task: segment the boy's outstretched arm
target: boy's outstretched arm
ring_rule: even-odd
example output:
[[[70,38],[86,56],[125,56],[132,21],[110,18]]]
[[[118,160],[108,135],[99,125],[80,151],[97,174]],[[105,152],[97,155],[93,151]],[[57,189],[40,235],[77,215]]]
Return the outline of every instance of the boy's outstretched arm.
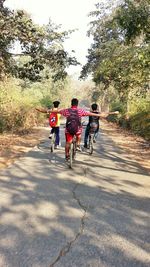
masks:
[[[52,113],[61,113],[59,112],[63,109],[56,110],[50,109],[38,108],[34,108],[38,111],[44,113],[49,113],[47,114]]]
[[[60,111],[64,109],[61,109],[55,110],[51,109],[49,109],[48,108],[47,113],[56,113],[60,114],[62,112]]]
[[[48,109],[40,108],[34,108],[38,111],[44,113],[48,113]]]
[[[112,112],[103,112],[98,114],[96,113],[89,112],[89,115],[87,116],[93,116],[103,118],[105,118],[110,115],[115,115],[119,114],[119,111],[116,111]]]
[[[101,118],[106,118],[110,115],[118,115],[119,113],[119,111],[115,111],[113,112],[103,112],[99,114]]]

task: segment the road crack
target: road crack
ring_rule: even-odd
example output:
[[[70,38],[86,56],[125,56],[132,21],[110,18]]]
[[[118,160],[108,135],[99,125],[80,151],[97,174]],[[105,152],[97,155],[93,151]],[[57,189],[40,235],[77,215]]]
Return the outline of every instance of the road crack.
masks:
[[[76,241],[83,233],[85,224],[85,219],[87,211],[87,207],[86,207],[82,204],[80,200],[77,196],[76,194],[76,190],[77,188],[80,184],[79,183],[75,185],[72,191],[73,197],[77,202],[80,207],[83,211],[83,216],[82,214],[80,226],[78,233],[75,235],[74,239],[73,239],[69,242],[60,250],[59,254],[53,263],[50,264],[49,267],[54,267],[54,266],[61,258],[62,257],[66,255],[70,250],[72,246]]]

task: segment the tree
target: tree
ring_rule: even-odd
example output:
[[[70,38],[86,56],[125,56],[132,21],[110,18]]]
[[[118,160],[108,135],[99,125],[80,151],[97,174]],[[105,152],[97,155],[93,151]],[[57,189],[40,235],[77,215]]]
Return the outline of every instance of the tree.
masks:
[[[6,75],[10,74],[20,78],[27,78],[32,81],[36,81],[41,79],[41,72],[46,67],[44,66],[49,66],[53,72],[53,76],[54,80],[66,77],[67,74],[65,70],[67,66],[79,64],[74,57],[70,57],[63,47],[63,43],[64,39],[68,37],[71,31],[67,31],[61,32],[60,27],[55,25],[50,21],[48,25],[41,27],[35,24],[34,24],[32,20],[28,14],[21,10],[13,11],[6,7],[4,5],[5,0],[1,0],[0,5],[0,26],[1,30],[0,37],[0,65],[1,69],[0,76],[1,79]],[[16,43],[20,45],[21,49],[21,54],[15,54],[12,52],[14,47]],[[20,60],[20,57],[24,57],[24,61]]]
[[[89,32],[93,37],[93,42],[90,49],[88,50],[87,63],[83,68],[81,74],[81,78],[85,78],[90,73],[92,73],[93,81],[98,85],[104,83],[103,87],[96,87],[99,88],[104,88],[100,90],[107,90],[111,84],[115,89],[124,100],[124,101],[128,101],[128,97],[133,93],[139,89],[141,94],[143,94],[148,85],[149,69],[149,52],[148,35],[150,23],[149,22],[149,9],[148,0],[140,1],[134,1],[126,0],[117,7],[108,12],[102,12],[101,5],[96,5],[96,11],[92,12],[91,15],[97,18],[91,22],[91,28]]]
[[[150,26],[150,20],[149,16],[150,6],[150,1],[148,0],[125,0],[118,10],[115,19],[117,20],[118,24],[127,44],[131,43],[142,42],[148,42],[149,38]],[[141,40],[138,39],[142,36]]]

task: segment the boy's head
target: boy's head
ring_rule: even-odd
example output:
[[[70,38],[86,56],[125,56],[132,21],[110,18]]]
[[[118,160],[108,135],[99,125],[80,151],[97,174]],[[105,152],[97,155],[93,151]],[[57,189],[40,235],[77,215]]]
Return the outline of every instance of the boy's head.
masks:
[[[77,98],[73,98],[71,101],[71,106],[78,106],[78,102],[79,102]]]
[[[58,107],[60,103],[59,101],[55,101],[53,102],[54,108],[58,108]]]
[[[95,103],[91,105],[91,109],[94,111],[96,111],[98,109],[98,105]]]

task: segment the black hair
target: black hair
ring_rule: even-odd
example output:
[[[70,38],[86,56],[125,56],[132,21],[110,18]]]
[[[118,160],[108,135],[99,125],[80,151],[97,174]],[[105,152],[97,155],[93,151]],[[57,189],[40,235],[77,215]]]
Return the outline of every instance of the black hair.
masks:
[[[78,102],[79,102],[77,98],[73,98],[71,101],[71,105],[74,106],[78,106]]]
[[[53,104],[56,109],[59,105],[61,103],[58,101],[54,101]]]
[[[96,103],[93,103],[91,106],[92,110],[95,111],[97,110],[98,106]]]

